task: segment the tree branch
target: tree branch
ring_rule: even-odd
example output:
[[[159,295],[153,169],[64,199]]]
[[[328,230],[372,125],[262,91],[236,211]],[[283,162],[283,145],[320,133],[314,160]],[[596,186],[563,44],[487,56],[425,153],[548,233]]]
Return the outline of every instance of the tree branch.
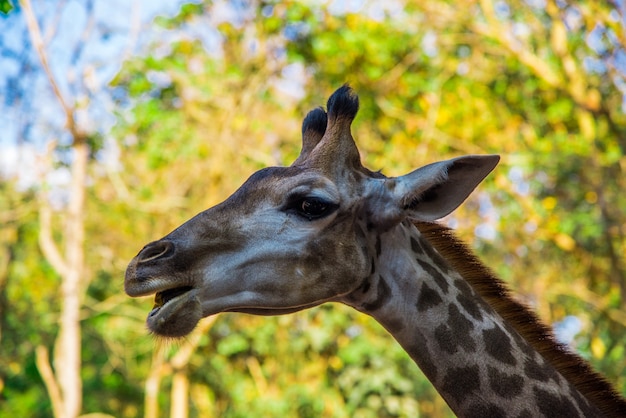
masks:
[[[45,258],[61,277],[65,277],[68,270],[67,262],[66,262],[53,238],[52,229],[52,211],[48,202],[48,197],[47,193],[42,191],[39,200],[39,224],[40,228],[38,236],[38,242],[41,250]],[[49,143],[45,154],[40,161],[43,172],[48,171],[51,166],[52,153],[56,146],[54,141]],[[44,178],[40,178],[40,182],[44,185]]]
[[[183,367],[188,363],[191,356],[198,346],[201,338],[212,326],[217,318],[217,314],[201,320],[200,322],[192,334],[187,337],[184,344],[179,349],[169,362],[174,369],[178,369]]]
[[[42,38],[44,45],[50,42],[56,34],[58,26],[59,28],[59,23],[62,16],[62,11],[65,6],[66,0],[58,0],[57,3],[53,21],[48,27],[47,31],[43,34]]]
[[[144,418],[155,418],[159,416],[158,397],[159,389],[161,380],[164,375],[173,373],[179,377],[173,382],[172,397],[176,397],[176,401],[172,400],[172,405],[176,404],[179,409],[182,402],[187,402],[187,397],[185,396],[188,391],[188,387],[185,376],[180,375],[180,373],[187,373],[184,369],[188,363],[191,356],[199,345],[201,337],[211,328],[217,318],[217,314],[201,321],[193,332],[185,340],[175,355],[170,360],[165,361],[165,351],[163,346],[158,346],[153,355],[151,371],[145,382],[145,394],[144,405],[145,409]]]
[[[51,212],[48,204],[44,201],[40,211],[41,226],[40,243],[43,252],[61,275],[61,312],[55,354],[56,373],[43,365],[45,371],[50,371],[48,389],[54,391],[49,393],[52,399],[56,397],[63,401],[59,404],[63,409],[56,414],[65,418],[74,418],[79,415],[82,407],[81,350],[80,310],[84,279],[84,228],[85,192],[89,149],[85,132],[79,129],[74,118],[75,108],[69,106],[62,94],[48,63],[45,47],[37,20],[32,8],[30,0],[20,0],[24,13],[30,37],[52,89],[66,116],[66,128],[72,136],[73,159],[71,166],[70,200],[68,204],[64,237],[64,259],[53,241],[50,224]],[[55,384],[51,386],[53,379]]]
[[[51,223],[51,210],[48,204],[44,202],[40,205],[39,216],[40,229],[38,239],[39,245],[45,258],[60,276],[64,277],[67,273],[67,265],[60,252],[57,245],[52,238]]]
[[[530,52],[528,48],[519,41],[510,36],[511,30],[503,26],[496,17],[491,0],[481,0],[480,4],[488,24],[476,22],[473,26],[476,32],[484,36],[492,38],[496,40],[510,52],[517,57],[517,59],[531,69],[535,75],[542,79],[552,87],[560,88],[562,85],[561,78],[544,60]]]
[[[152,356],[152,362],[149,375],[146,377],[144,385],[144,418],[158,418],[159,414],[158,394],[159,394],[161,379],[163,375],[171,370],[164,362],[164,356],[162,347],[157,347]]]
[[[546,9],[553,22],[550,30],[548,43],[551,47],[554,54],[560,59],[564,74],[560,74],[543,59],[532,52],[530,47],[519,40],[514,38],[511,28],[505,26],[496,17],[492,0],[480,0],[480,4],[487,23],[475,22],[472,26],[476,33],[495,40],[516,57],[519,61],[530,69],[535,75],[552,87],[566,92],[580,106],[591,111],[598,111],[600,104],[600,96],[596,92],[587,91],[587,87],[583,81],[585,78],[577,66],[576,61],[568,51],[565,26],[558,15],[558,9],[553,2],[548,3]]]
[[[45,385],[51,400],[54,416],[59,417],[63,416],[63,400],[60,389],[55,379],[54,374],[49,361],[49,356],[47,348],[44,346],[40,345],[36,347],[36,366]]]
[[[188,418],[189,414],[189,403],[188,399],[189,385],[189,381],[186,369],[184,368],[175,371],[172,378],[170,412],[170,417]]]
[[[37,20],[34,14],[30,0],[20,0],[19,2],[23,9],[29,33],[34,47],[38,55],[45,73],[56,97],[64,112],[66,117],[66,124],[75,141],[79,140],[83,140],[87,137],[78,130],[74,120],[74,113],[73,108],[68,105],[56,81],[48,63],[45,47]]]

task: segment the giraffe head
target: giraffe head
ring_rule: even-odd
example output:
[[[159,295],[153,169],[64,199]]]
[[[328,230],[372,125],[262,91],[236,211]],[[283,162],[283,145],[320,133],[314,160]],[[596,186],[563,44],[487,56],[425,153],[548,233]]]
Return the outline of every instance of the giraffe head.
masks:
[[[232,311],[264,315],[275,315],[293,312],[329,301],[346,300],[373,272],[377,255],[373,237],[382,234],[399,225],[407,218],[429,222],[447,215],[460,205],[497,163],[498,156],[465,156],[428,165],[401,177],[389,178],[363,167],[350,128],[358,110],[358,98],[348,86],[343,86],[328,99],[327,112],[320,108],[311,111],[302,122],[302,153],[291,166],[265,168],[253,174],[237,191],[221,204],[200,213],[161,239],[146,245],[130,263],[125,275],[125,291],[133,297],[155,294],[155,308],[148,314],[147,325],[157,335],[179,337],[190,332],[201,318],[221,312]]]

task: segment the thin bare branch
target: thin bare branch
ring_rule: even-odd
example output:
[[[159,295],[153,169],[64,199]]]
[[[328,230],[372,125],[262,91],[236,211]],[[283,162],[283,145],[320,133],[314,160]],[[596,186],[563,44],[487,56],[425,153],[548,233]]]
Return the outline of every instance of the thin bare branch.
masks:
[[[45,258],[59,275],[63,277],[67,274],[67,264],[60,252],[57,245],[52,237],[51,217],[52,217],[50,205],[46,202],[43,202],[44,198],[40,206],[39,213],[39,219],[40,229],[38,239],[39,245]]]
[[[203,319],[198,325],[191,335],[186,338],[185,342],[169,362],[174,369],[178,369],[183,367],[188,363],[191,356],[198,346],[201,338],[213,325],[218,316],[213,314],[213,316]]]
[[[46,75],[55,95],[65,114],[67,127],[76,141],[85,140],[85,135],[78,130],[74,120],[74,109],[69,106],[60,89],[50,68],[45,50],[45,45],[42,38],[41,31],[32,7],[30,0],[19,0],[22,7],[33,46],[36,50]]]
[[[130,26],[129,39],[126,47],[122,55],[123,58],[122,61],[125,61],[130,58],[137,42],[138,37],[141,27],[141,2],[132,2],[131,11]]]
[[[48,27],[43,35],[43,39],[44,45],[49,43],[53,39],[56,34],[59,23],[62,16],[62,12],[66,4],[66,0],[61,0],[56,3],[54,18],[52,22]]]
[[[158,396],[160,387],[160,383],[163,375],[171,370],[165,362],[164,364],[164,350],[162,346],[158,346],[153,353],[150,371],[151,370],[145,381],[144,410],[144,418],[157,418],[159,414]]]
[[[214,315],[201,321],[191,335],[187,337],[174,356],[168,361],[165,360],[165,345],[162,344],[158,346],[153,355],[151,371],[145,382],[145,396],[144,403],[145,411],[144,418],[155,418],[159,416],[158,395],[160,388],[160,383],[163,376],[174,373],[178,375],[178,381],[173,383],[176,387],[172,389],[172,396],[176,396],[177,400],[176,404],[179,409],[182,396],[181,391],[183,387],[186,394],[188,391],[188,386],[186,386],[185,377],[179,374],[181,373],[186,374],[185,368],[189,361],[191,356],[199,345],[201,337],[211,328],[218,316]]]
[[[71,61],[74,65],[78,59],[82,54],[85,45],[87,45],[89,37],[95,25],[95,18],[93,10],[93,1],[91,0],[85,2],[84,5],[88,17],[87,21],[84,26],[83,30],[78,40],[75,44],[74,50],[72,52],[71,57]]]
[[[187,418],[189,415],[189,403],[188,399],[189,391],[189,381],[186,369],[182,369],[175,372],[172,378],[170,414],[171,417]]]
[[[518,40],[512,37],[512,31],[501,24],[495,15],[492,0],[481,0],[480,5],[487,20],[487,24],[478,21],[473,24],[473,27],[476,32],[486,37],[493,38],[515,56],[537,76],[542,79],[551,86],[559,88],[562,86],[562,79],[544,60],[531,52],[529,47]]]
[[[60,389],[57,383],[49,361],[49,354],[46,347],[41,345],[36,347],[36,365],[44,383],[51,400],[53,411],[55,417],[62,417],[63,405],[63,400]]]
[[[268,392],[268,384],[267,380],[263,374],[261,366],[259,362],[256,357],[249,356],[246,360],[246,364],[255,384],[259,396],[262,396]]]
[[[45,258],[60,276],[64,277],[68,269],[67,263],[53,238],[52,227],[52,210],[50,206],[48,194],[42,191],[39,197],[39,231],[38,240],[39,246]],[[52,141],[47,146],[46,153],[40,159],[40,166],[42,171],[39,173],[40,177],[40,183],[45,185],[45,179],[43,173],[47,172],[52,167],[52,154],[56,146],[56,142]]]

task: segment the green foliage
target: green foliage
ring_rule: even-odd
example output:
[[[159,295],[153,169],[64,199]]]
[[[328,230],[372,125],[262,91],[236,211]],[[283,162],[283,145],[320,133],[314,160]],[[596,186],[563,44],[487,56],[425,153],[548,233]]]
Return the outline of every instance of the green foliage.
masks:
[[[12,11],[15,8],[10,0],[0,0],[0,13],[5,15]]]
[[[152,302],[128,299],[121,291],[125,266],[142,244],[164,235],[193,214],[224,199],[255,170],[268,165],[290,164],[299,152],[299,129],[302,116],[342,83],[349,81],[361,96],[361,109],[353,128],[365,165],[395,176],[435,160],[471,153],[500,153],[504,161],[475,195],[449,220],[491,266],[551,324],[571,314],[582,320],[583,330],[571,344],[626,394],[625,366],[626,222],[625,206],[626,126],[620,90],[613,84],[621,75],[611,67],[602,75],[585,70],[585,59],[602,59],[622,51],[623,27],[615,22],[616,11],[594,2],[536,8],[523,1],[509,2],[508,12],[497,16],[488,3],[406,2],[401,10],[371,17],[365,4],[360,12],[333,13],[319,2],[254,2],[238,22],[222,22],[214,28],[222,43],[210,52],[199,42],[185,36],[154,53],[129,59],[111,84],[116,91],[118,123],[105,137],[117,138],[122,169],[111,169],[92,161],[86,227],[90,283],[83,311],[84,409],[124,417],[144,415],[144,381],[164,363],[169,364],[186,342],[171,345],[164,360],[152,354],[154,342],[145,332],[144,320]],[[369,417],[444,416],[450,413],[427,380],[389,335],[370,319],[340,306],[326,305],[306,312],[275,318],[221,314],[183,368],[189,380],[191,416],[288,416]],[[0,232],[10,255],[2,297],[0,378],[1,402],[11,416],[49,416],[51,409],[34,363],[35,346],[52,347],[59,303],[58,279],[39,251],[36,197],[1,182],[0,215],[24,208],[19,217],[0,223]],[[173,31],[213,13],[214,2],[186,5],[175,18],[156,20],[164,30]],[[302,66],[305,98],[293,98],[278,87],[288,66]],[[598,54],[586,42],[599,20],[604,24],[607,50]],[[163,417],[170,406],[171,371],[163,374],[158,401]],[[482,238],[474,233],[477,226],[493,228],[495,238]],[[579,12],[578,26],[564,28],[565,15]],[[515,46],[502,33],[517,36]]]

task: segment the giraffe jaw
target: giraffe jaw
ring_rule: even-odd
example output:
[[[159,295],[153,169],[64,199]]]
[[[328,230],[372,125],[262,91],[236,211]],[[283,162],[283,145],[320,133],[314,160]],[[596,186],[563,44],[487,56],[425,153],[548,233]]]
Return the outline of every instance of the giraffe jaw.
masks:
[[[146,323],[151,332],[159,336],[175,338],[182,337],[190,333],[195,327],[202,317],[202,308],[196,292],[193,287],[189,286],[167,289],[157,292],[155,296],[155,304],[153,308],[146,319]]]
[[[314,302],[316,303],[307,304],[300,306],[277,308],[255,307],[246,307],[232,308],[224,310],[224,312],[233,312],[249,314],[253,315],[266,316],[278,316],[293,313],[311,308],[319,305],[324,302]]]

